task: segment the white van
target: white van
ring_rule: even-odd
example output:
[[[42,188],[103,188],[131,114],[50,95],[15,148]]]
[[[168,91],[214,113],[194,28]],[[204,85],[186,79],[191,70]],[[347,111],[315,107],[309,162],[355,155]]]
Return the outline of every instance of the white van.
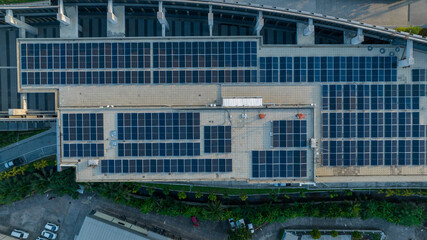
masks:
[[[27,239],[29,235],[30,234],[26,232],[21,230],[15,229],[11,232],[11,236],[22,239]]]

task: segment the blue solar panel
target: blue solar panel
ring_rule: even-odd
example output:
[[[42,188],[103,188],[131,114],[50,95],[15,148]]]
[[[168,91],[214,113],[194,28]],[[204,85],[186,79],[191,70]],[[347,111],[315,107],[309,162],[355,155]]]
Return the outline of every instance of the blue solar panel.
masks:
[[[303,150],[292,150],[286,151],[283,150],[279,151],[252,151],[252,178],[294,178],[307,177],[307,151]]]
[[[205,126],[204,129],[204,149],[205,153],[230,153],[231,151],[231,126]]]
[[[349,82],[397,82],[397,58],[392,56],[382,57],[384,56],[376,57],[336,57],[311,57],[299,56],[297,57],[260,57],[260,82],[321,82],[326,83]]]
[[[136,157],[141,156],[139,157],[145,156],[149,157],[154,156],[200,156],[200,143],[189,143],[183,142],[175,143],[156,142],[148,143],[118,143],[118,157],[125,157],[129,156]]]
[[[89,144],[63,144],[63,157],[103,157],[104,155],[104,144],[99,144],[91,143]]]
[[[307,147],[307,120],[281,120],[279,121],[272,121],[273,147]]]
[[[62,114],[63,139],[65,141],[87,141],[104,140],[104,136],[103,134],[104,130],[103,125],[103,114],[98,113],[98,114],[93,113],[85,114],[78,113],[76,114]]]
[[[173,113],[117,113],[118,131],[118,140],[181,140],[190,139],[188,140],[200,139],[200,113],[194,112],[178,112]]]
[[[425,165],[425,148],[426,126],[420,123],[420,97],[426,96],[426,86],[422,84],[397,84],[393,85],[323,85],[322,90],[322,150],[323,166],[367,166],[396,165]]]
[[[426,82],[427,80],[427,69],[413,69],[412,72],[412,81],[415,82]]]
[[[124,159],[118,160],[101,160],[101,173],[176,173],[180,172],[191,173],[221,173],[232,172],[232,159],[132,159],[128,160]]]

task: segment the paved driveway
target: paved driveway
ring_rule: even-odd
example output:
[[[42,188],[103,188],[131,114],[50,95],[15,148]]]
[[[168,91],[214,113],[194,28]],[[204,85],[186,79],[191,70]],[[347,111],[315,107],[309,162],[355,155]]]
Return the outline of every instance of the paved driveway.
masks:
[[[56,155],[57,149],[56,136],[56,132],[55,128],[51,129],[31,137],[10,145],[0,149],[0,171],[5,170],[4,165],[6,162],[16,158],[21,157],[25,160],[25,164],[29,163],[47,156]]]

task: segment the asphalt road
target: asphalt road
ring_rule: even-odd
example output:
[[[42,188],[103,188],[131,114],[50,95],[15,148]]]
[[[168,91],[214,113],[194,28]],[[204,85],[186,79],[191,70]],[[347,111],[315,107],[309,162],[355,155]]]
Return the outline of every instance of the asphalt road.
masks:
[[[126,221],[144,227],[162,229],[178,238],[196,240],[209,239],[222,240],[227,238],[227,230],[229,226],[226,222],[200,222],[200,227],[193,227],[190,219],[183,217],[169,217],[152,214],[141,214],[138,209],[116,204],[98,197],[92,197],[88,195],[84,195],[78,200],[74,200],[68,197],[57,197],[51,201],[47,199],[51,196],[41,195],[37,195],[15,203],[5,206],[0,206],[0,232],[6,234],[10,233],[15,228],[22,229],[30,232],[30,239],[35,239],[42,230],[45,223],[49,221],[60,225],[59,235],[58,238],[62,240],[72,240],[79,231],[85,217],[93,209],[109,213],[113,215],[126,217]],[[316,227],[318,228],[339,229],[378,229],[383,231],[388,235],[387,240],[423,240],[427,239],[427,231],[420,228],[399,226],[377,219],[364,220],[356,219],[331,219],[309,218],[296,218],[283,223],[276,223],[267,225],[260,228],[255,232],[253,239],[266,240],[277,240],[281,229],[285,228],[303,228],[308,229]]]
[[[10,145],[0,149],[0,171],[5,170],[4,163],[11,160],[16,158],[21,157],[25,160],[24,164],[32,162],[47,156],[56,155],[57,148],[56,139],[56,131],[53,127],[52,129],[46,131],[31,137]]]
[[[377,25],[390,27],[405,26],[420,26],[427,25],[427,16],[426,12],[427,6],[427,0],[349,0],[263,0],[244,0],[241,2],[246,2],[300,10],[334,16]]]

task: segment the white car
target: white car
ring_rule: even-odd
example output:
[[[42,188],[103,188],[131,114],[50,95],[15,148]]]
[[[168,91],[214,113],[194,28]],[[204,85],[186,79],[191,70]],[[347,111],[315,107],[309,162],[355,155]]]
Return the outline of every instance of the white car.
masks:
[[[235,231],[236,227],[236,225],[233,218],[229,218],[231,219],[228,219],[228,221],[230,225],[232,231]]]
[[[26,232],[21,230],[15,229],[11,232],[11,236],[22,239],[27,239],[29,235],[30,234]]]
[[[244,219],[241,219],[236,222],[237,228],[245,228],[245,224]]]
[[[56,239],[57,235],[56,233],[46,230],[43,230],[41,234],[41,236],[46,238],[49,239]]]
[[[252,222],[251,224],[250,222],[247,226],[251,233],[254,233],[254,230]]]
[[[55,224],[49,222],[45,225],[45,229],[55,232],[57,232],[59,230],[59,226]]]

